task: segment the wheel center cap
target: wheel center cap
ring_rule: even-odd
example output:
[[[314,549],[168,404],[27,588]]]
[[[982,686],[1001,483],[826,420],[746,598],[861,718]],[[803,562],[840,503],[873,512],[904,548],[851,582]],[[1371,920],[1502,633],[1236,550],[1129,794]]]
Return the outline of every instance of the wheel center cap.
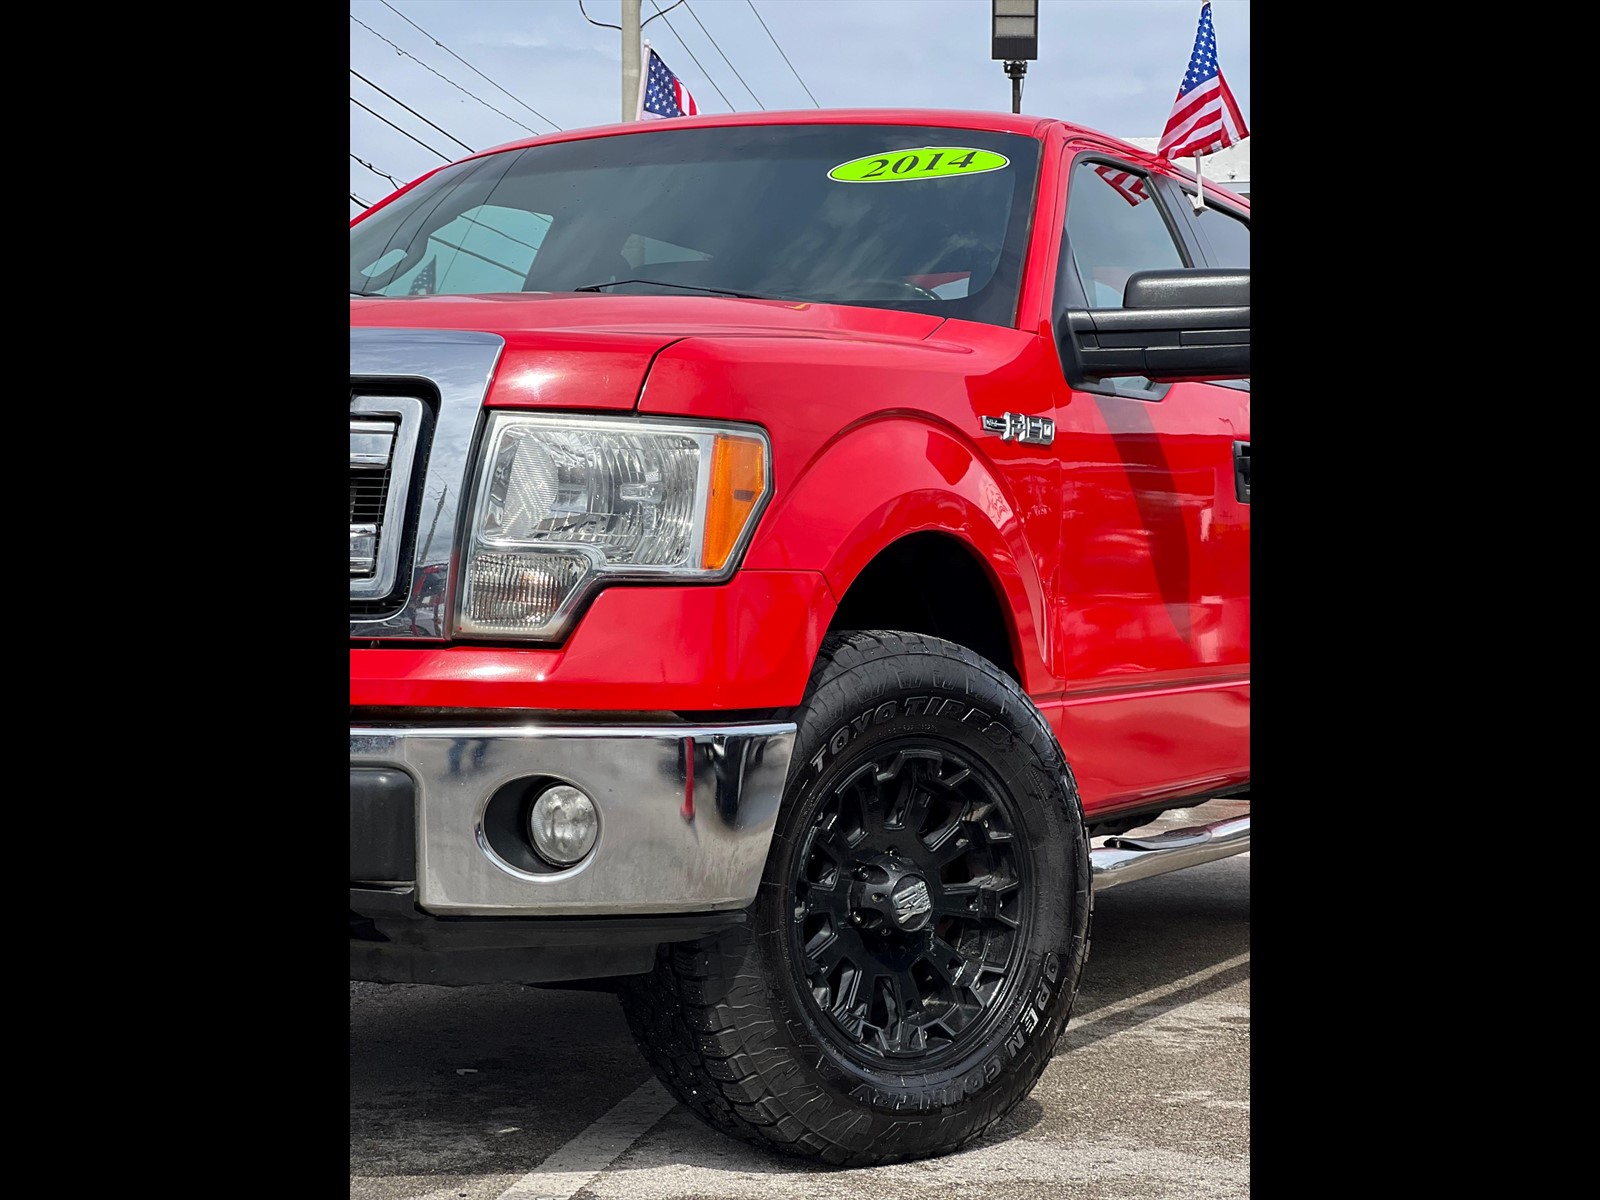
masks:
[[[931,909],[931,898],[927,884],[922,878],[913,875],[902,878],[891,893],[890,917],[902,931],[911,932],[921,929],[927,923]]]
[[[855,881],[850,896],[853,923],[886,932],[915,933],[929,924],[933,906],[933,893],[928,882],[914,863],[900,857],[892,850],[862,862],[853,872]]]

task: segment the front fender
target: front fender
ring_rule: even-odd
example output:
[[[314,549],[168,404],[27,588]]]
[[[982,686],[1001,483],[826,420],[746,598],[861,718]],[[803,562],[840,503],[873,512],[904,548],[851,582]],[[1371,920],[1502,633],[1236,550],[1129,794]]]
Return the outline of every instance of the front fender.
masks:
[[[1000,596],[1013,651],[1027,690],[1038,693],[1050,687],[1044,656],[1045,599],[1035,554],[1029,549],[1021,506],[1006,482],[965,439],[943,425],[916,414],[887,414],[855,424],[822,448],[764,518],[746,560],[747,568],[815,570],[823,574],[833,595],[841,601],[852,584],[877,555],[894,542],[913,533],[941,532],[969,546]]]
[[[980,417],[1050,395],[1047,380],[1060,374],[1052,349],[1035,336],[962,322],[959,334],[939,343],[862,335],[849,337],[689,337],[663,350],[652,365],[638,411],[754,422],[768,429],[773,445],[775,494],[745,556],[744,569],[820,572],[837,604],[875,556],[899,539],[918,532],[943,532],[968,546],[996,590],[1024,688],[1034,695],[1052,691],[1044,587],[1059,541],[1059,465],[1053,452],[995,440],[988,454],[963,431],[981,429]],[[821,637],[804,650],[814,658]]]

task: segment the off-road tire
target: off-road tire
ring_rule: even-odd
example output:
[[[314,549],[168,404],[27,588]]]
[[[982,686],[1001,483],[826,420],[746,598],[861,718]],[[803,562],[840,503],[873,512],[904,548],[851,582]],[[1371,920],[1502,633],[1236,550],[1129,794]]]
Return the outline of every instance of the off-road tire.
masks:
[[[877,630],[829,636],[807,688],[777,829],[750,923],[694,942],[662,946],[653,972],[625,983],[622,1000],[633,1035],[660,1078],[692,1112],[731,1136],[800,1156],[854,1168],[951,1152],[992,1127],[1029,1093],[1054,1051],[1070,1012],[1089,945],[1091,905],[1088,839],[1073,774],[1040,712],[998,667],[943,639]],[[911,983],[945,989],[919,1008],[921,996],[902,1001],[895,981],[871,978],[880,1030],[846,1010],[848,975],[831,992],[820,953],[817,962],[804,958],[812,942],[836,942],[836,915],[801,917],[812,905],[835,904],[841,879],[897,878],[899,891],[935,894],[928,914],[880,904],[872,945],[930,945],[941,928],[982,956],[977,966],[948,959],[956,979],[979,978],[974,991],[929,974],[927,961]],[[983,845],[971,862],[1001,864],[1025,883],[1000,880],[1001,865],[975,883],[943,883],[921,835],[894,837],[893,814],[924,812],[958,793],[945,791],[946,778],[974,788],[978,774],[996,803],[976,806],[958,797],[947,823]],[[854,875],[831,874],[833,861],[815,845],[823,835],[834,837],[848,786],[911,798],[885,801],[859,800],[850,833],[866,845],[870,804],[890,805],[877,836],[896,842],[889,853],[918,858],[905,876],[871,874],[877,867],[853,867]],[[895,794],[892,776],[902,763],[926,774]],[[943,916],[966,893],[974,915]],[[870,884],[849,884],[854,900],[871,905]],[[975,813],[993,814],[997,828],[989,833]],[[1004,971],[985,964],[1009,955]]]

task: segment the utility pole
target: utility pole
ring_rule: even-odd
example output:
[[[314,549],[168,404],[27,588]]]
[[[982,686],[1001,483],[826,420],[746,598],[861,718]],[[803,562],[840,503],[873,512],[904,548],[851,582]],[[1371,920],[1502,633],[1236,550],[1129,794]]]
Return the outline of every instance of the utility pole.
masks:
[[[641,64],[641,39],[640,16],[641,0],[621,0],[621,120],[633,121],[637,115]]]

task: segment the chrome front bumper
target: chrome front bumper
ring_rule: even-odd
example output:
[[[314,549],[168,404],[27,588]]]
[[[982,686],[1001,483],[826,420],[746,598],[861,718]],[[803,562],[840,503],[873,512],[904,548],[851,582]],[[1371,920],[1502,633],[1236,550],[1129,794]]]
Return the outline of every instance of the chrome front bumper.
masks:
[[[788,770],[796,727],[792,722],[737,726],[561,726],[510,718],[462,724],[351,727],[351,768],[398,768],[415,782],[416,894],[418,908],[436,915],[543,916],[687,913],[744,907],[755,900]],[[485,830],[485,809],[496,792],[523,779],[571,783],[592,797],[601,817],[597,844],[588,857],[574,867],[541,875],[519,869],[496,853]]]

